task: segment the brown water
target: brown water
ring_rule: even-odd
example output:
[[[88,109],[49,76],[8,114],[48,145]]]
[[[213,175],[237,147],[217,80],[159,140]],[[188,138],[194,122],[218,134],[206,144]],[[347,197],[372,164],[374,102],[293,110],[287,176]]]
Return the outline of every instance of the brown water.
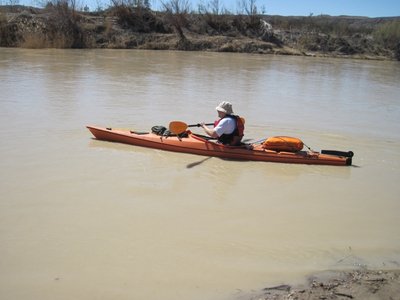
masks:
[[[385,62],[230,54],[107,50],[38,50],[0,49],[0,299],[191,299],[231,299],[249,291],[277,284],[299,282],[310,272],[366,266],[370,268],[399,268],[400,262],[400,153],[400,66],[398,62]],[[246,137],[256,139],[274,135],[290,135],[299,137],[313,149],[354,150],[356,167],[314,166],[232,161],[166,152],[93,140],[84,126],[88,124],[145,130],[176,120],[194,123],[216,119],[215,106],[222,100],[231,100],[236,112],[246,118]]]

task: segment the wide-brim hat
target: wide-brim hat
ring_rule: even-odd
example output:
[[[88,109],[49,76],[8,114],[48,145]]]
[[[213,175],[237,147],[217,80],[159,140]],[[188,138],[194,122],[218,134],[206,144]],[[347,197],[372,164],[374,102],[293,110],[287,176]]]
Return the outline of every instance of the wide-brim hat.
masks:
[[[232,104],[231,103],[226,101],[222,101],[216,108],[216,110],[222,112],[226,114],[233,114]]]

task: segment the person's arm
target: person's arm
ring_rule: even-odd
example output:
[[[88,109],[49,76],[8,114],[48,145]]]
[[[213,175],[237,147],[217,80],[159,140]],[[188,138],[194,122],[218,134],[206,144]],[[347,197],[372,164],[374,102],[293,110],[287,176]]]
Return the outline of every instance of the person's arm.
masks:
[[[213,138],[217,138],[219,137],[215,130],[213,129],[215,128],[210,128],[205,125],[205,123],[201,123],[201,127],[203,128],[207,135],[208,135]]]

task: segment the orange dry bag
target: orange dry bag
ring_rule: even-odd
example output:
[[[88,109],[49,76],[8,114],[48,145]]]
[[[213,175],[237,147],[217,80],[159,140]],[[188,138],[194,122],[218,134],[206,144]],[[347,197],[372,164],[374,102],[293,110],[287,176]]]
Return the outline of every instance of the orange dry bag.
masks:
[[[304,145],[302,141],[300,139],[292,137],[282,136],[274,136],[276,137],[271,137],[265,140],[262,146],[265,149],[277,151],[297,152],[301,150],[303,150],[302,149]]]

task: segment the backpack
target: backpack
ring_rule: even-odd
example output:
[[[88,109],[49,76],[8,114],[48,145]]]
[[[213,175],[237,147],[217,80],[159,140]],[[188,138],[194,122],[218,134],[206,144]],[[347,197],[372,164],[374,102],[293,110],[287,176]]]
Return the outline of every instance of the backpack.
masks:
[[[157,134],[155,135],[160,135],[160,136],[164,135],[165,131],[167,131],[167,128],[163,126],[153,126],[151,129],[152,133]]]
[[[158,126],[153,126],[151,129],[152,133],[156,134],[157,135],[166,137],[173,136],[178,136],[174,134],[165,127],[164,126],[156,125]],[[188,137],[188,136],[187,132],[183,132],[185,133],[179,134],[180,139],[182,137]]]

